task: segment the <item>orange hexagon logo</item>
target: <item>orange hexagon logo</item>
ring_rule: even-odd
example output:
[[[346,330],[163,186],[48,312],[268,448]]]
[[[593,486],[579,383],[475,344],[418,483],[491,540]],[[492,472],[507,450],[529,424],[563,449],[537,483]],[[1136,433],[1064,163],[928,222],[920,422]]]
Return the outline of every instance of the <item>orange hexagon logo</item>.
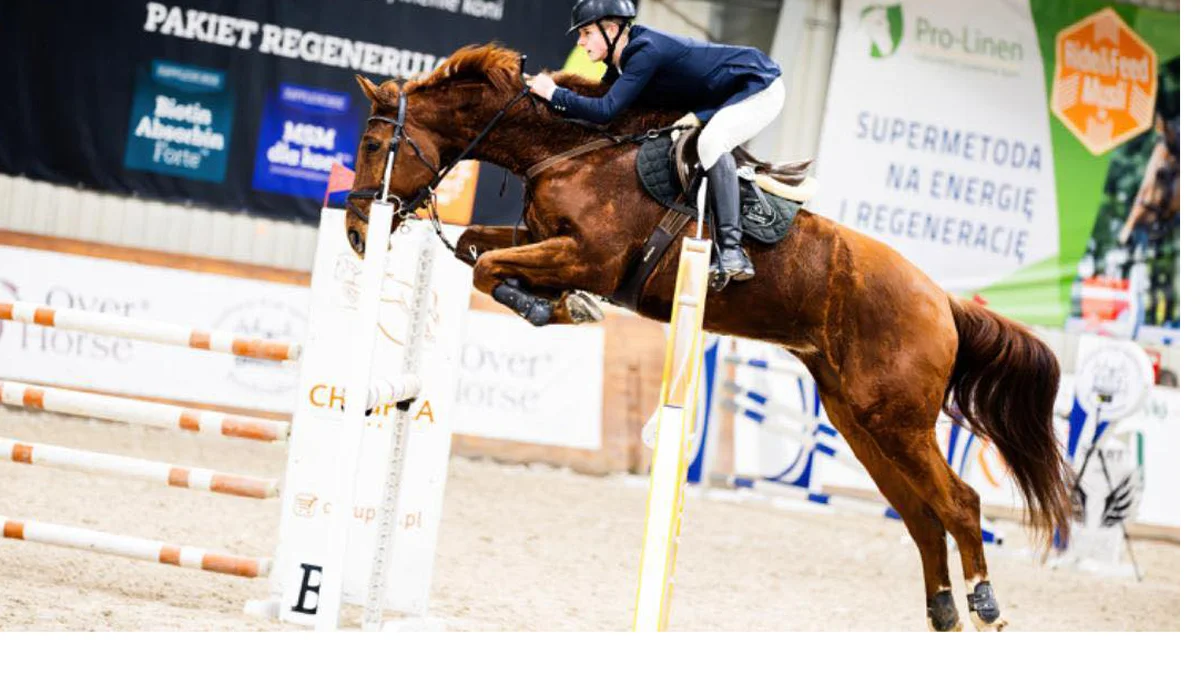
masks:
[[[1157,55],[1111,8],[1106,8],[1060,31],[1056,39],[1056,56],[1051,105],[1052,111],[1093,154],[1101,155],[1149,128],[1153,122],[1154,104],[1157,91]]]

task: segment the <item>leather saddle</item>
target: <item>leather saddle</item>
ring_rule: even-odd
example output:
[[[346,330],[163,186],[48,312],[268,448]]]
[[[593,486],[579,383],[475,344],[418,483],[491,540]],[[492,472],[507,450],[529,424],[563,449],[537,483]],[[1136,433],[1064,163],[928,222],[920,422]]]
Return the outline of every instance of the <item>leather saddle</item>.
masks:
[[[816,180],[808,174],[813,160],[776,165],[760,161],[740,147],[733,151],[740,179],[743,231],[748,237],[767,245],[776,243],[785,236],[802,204],[812,198],[816,190]],[[637,159],[637,169],[642,185],[657,202],[695,218],[695,181],[699,166],[696,149],[698,129],[684,131],[675,141],[666,135],[649,139],[640,147]]]
[[[810,159],[777,165],[759,160],[739,145],[732,152],[741,178],[754,181],[763,191],[786,200],[803,204],[815,196],[817,185],[816,179],[808,174],[814,160]],[[673,144],[671,152],[681,183],[687,185],[699,165],[697,146],[700,128],[693,128],[683,132]]]
[[[696,149],[698,129],[684,131],[675,141],[669,135],[648,135],[639,148],[636,162],[637,172],[643,188],[658,202],[669,210],[643,243],[641,251],[608,301],[635,311],[640,304],[644,285],[685,224],[697,216],[695,196],[698,188],[696,177],[698,165]],[[739,147],[734,152],[740,180],[743,234],[765,245],[775,244],[786,236],[802,204],[816,193],[816,181],[808,174],[813,161],[774,165],[758,160]]]

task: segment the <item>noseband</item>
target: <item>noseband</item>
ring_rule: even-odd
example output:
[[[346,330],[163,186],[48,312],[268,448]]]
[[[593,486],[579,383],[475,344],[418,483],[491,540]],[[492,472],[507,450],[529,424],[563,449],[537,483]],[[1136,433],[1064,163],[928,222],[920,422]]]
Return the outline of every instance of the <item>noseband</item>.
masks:
[[[347,207],[360,219],[367,223],[368,217],[352,200],[357,199],[372,198],[378,201],[395,201],[399,211],[406,211],[404,203],[398,196],[387,194],[396,153],[401,139],[405,140],[414,150],[416,154],[428,167],[433,168],[404,128],[407,111],[407,93],[401,92],[399,98],[396,117],[392,118],[378,115],[370,116],[367,121],[380,121],[393,125],[393,133],[388,145],[388,155],[382,183],[375,187],[356,190],[349,192],[347,198]],[[436,177],[437,171],[432,169]]]
[[[401,218],[405,218],[428,205],[436,232],[448,249],[453,252],[454,248],[447,240],[443,233],[440,218],[437,211],[436,188],[457,164],[468,158],[475,149],[494,128],[512,107],[532,93],[528,85],[524,85],[521,91],[512,97],[501,110],[497,112],[485,127],[454,160],[440,169],[430,162],[405,129],[408,101],[407,94],[401,86],[395,119],[379,115],[371,115],[367,121],[380,121],[393,126],[382,183],[375,187],[359,189],[349,192],[346,201],[347,207],[357,218],[368,223],[368,215],[352,201],[368,198],[383,202],[390,201],[395,202]],[[401,140],[411,147],[415,155],[433,176],[431,182],[417,191],[414,196],[406,200],[388,192],[394,164]],[[522,55],[521,64],[522,82],[526,57]]]

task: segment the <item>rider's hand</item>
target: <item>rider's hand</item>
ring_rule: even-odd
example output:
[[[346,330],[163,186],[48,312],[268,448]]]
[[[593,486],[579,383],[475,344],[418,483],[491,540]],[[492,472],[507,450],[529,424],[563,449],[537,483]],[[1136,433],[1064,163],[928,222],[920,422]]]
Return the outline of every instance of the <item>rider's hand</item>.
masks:
[[[684,126],[693,127],[700,127],[700,121],[694,113],[689,112],[689,113],[678,120],[671,126],[680,127]],[[682,133],[681,129],[676,129],[671,132],[671,137],[672,141],[676,141]]]
[[[681,126],[700,127],[700,121],[694,113],[690,112],[688,114],[682,117],[671,126]]]
[[[552,78],[547,73],[540,73],[533,77],[526,77],[526,82],[533,93],[547,100],[550,100],[557,86]]]

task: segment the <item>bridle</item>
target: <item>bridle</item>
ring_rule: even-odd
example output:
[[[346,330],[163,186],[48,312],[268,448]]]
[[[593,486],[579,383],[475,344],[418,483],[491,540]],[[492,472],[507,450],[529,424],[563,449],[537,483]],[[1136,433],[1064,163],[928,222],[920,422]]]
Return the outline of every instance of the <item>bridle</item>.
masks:
[[[614,52],[616,44],[620,39],[623,33],[629,28],[630,24],[629,19],[623,19],[618,22],[619,30],[615,39],[610,39],[601,23],[602,19],[594,22],[604,41],[607,49],[604,61],[605,65],[609,67],[615,67],[615,57]]]
[[[352,200],[365,199],[396,203],[399,216],[404,220],[428,204],[431,221],[437,234],[447,249],[456,254],[455,248],[445,237],[437,207],[436,188],[457,164],[470,157],[472,153],[517,103],[527,98],[535,105],[542,102],[533,95],[527,83],[492,118],[484,128],[449,164],[439,169],[425,155],[408,133],[405,126],[409,98],[401,85],[397,106],[397,112],[394,118],[378,115],[371,115],[367,121],[380,121],[393,126],[382,183],[376,186],[349,191],[346,201],[347,209],[363,222],[369,222],[369,216]],[[613,135],[595,125],[578,120],[567,119],[571,123],[601,134],[604,138],[567,151],[541,161],[523,175],[527,181],[553,165],[600,148],[632,142],[637,143],[686,127],[670,126],[628,135]],[[432,180],[407,201],[388,192],[395,160],[401,141],[411,147],[416,157],[433,176]],[[523,83],[526,56],[522,54],[520,62]],[[515,247],[520,221],[513,225]],[[529,193],[526,189],[525,198],[529,200]]]
[[[455,249],[445,237],[437,208],[436,189],[457,164],[467,158],[516,104],[532,94],[529,86],[525,83],[520,92],[514,95],[493,117],[480,133],[449,163],[439,169],[425,155],[408,133],[405,127],[408,103],[408,96],[401,85],[397,106],[397,112],[394,118],[378,115],[371,115],[367,121],[380,121],[393,126],[382,183],[376,187],[364,188],[349,192],[346,201],[347,207],[357,218],[368,223],[368,215],[352,200],[369,198],[383,202],[394,202],[402,220],[428,205],[430,213],[430,219],[441,241],[453,253]],[[433,179],[408,200],[401,199],[398,195],[388,193],[393,167],[401,141],[405,142],[424,166],[433,175]],[[526,56],[522,54],[520,73],[524,73]]]

